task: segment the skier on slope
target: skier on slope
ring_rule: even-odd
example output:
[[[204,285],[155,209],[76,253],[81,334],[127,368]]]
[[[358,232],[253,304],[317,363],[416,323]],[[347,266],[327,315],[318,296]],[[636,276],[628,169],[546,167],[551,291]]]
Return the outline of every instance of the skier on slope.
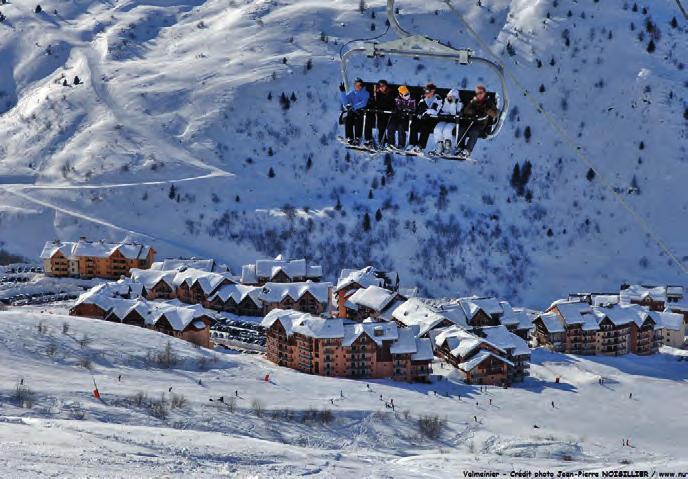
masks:
[[[451,154],[452,150],[452,141],[454,136],[455,128],[459,126],[456,122],[448,121],[440,121],[435,127],[433,134],[436,144],[435,154],[439,155],[446,154]],[[451,89],[448,93],[439,112],[439,116],[456,116],[462,109],[462,105],[460,101],[459,92],[457,89]]]

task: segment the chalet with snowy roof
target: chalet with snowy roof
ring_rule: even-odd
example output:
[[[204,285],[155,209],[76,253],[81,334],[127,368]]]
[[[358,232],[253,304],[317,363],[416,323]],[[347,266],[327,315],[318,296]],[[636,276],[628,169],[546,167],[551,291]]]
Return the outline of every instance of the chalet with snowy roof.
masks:
[[[681,348],[685,345],[686,327],[683,314],[673,313],[668,311],[662,312],[650,311],[649,313],[655,322],[656,342],[660,345],[664,345],[676,348]]]
[[[293,310],[317,315],[331,311],[332,283],[326,282],[321,283],[309,281],[304,282],[290,283],[266,283],[261,287],[257,298],[261,302],[262,314],[266,314],[274,309]]]
[[[254,286],[239,284],[227,284],[222,286],[218,289],[203,303],[205,307],[219,311],[223,311],[242,316],[259,316],[263,315],[263,309],[260,295],[263,288],[259,286]]]
[[[76,304],[70,311],[70,315],[90,317],[115,322],[149,328],[193,343],[205,347],[210,347],[210,329],[213,319],[207,311],[199,305],[187,305],[148,301],[141,297],[130,294],[125,297],[119,294],[125,289],[121,284],[114,283],[108,283],[96,287],[81,295]]]
[[[507,367],[507,383],[522,382],[529,374],[531,351],[526,340],[514,333],[508,330],[506,326],[501,325],[499,326],[484,327],[474,332],[476,335],[504,352],[504,357],[512,363],[513,367]]]
[[[173,271],[149,269],[144,270],[136,268],[131,268],[131,279],[136,282],[140,283],[143,287],[143,296],[147,299],[151,300],[160,299],[172,299],[176,298],[176,285],[174,281],[178,271]]]
[[[430,305],[418,298],[410,298],[395,308],[392,314],[392,319],[399,325],[403,327],[418,327],[418,337],[431,337],[431,332],[451,326],[459,326],[467,329],[466,319],[462,309],[457,305],[453,308],[448,308],[445,310],[441,307],[435,307]],[[461,314],[456,314],[457,310]]]
[[[60,240],[50,241],[45,244],[40,256],[46,274],[59,277],[76,276],[83,278],[94,278],[117,279],[123,276],[128,276],[131,268],[149,269],[154,260],[155,251],[152,247],[138,243],[113,243],[102,241],[87,241],[85,237],[81,237],[78,242],[61,242]]]
[[[176,272],[173,282],[176,286],[176,295],[179,300],[186,303],[195,304],[199,304],[203,303],[216,291],[222,286],[235,283],[230,275],[203,271],[189,268]]]
[[[346,308],[346,301],[356,290],[366,288],[370,286],[377,286],[392,291],[399,291],[399,279],[398,274],[381,271],[371,266],[360,269],[343,269],[340,274],[335,290],[337,301],[338,312],[340,317],[347,317]]]
[[[585,302],[564,300],[555,302],[546,313],[536,318],[534,336],[537,344],[559,352],[588,355],[598,354],[607,355],[622,355],[630,352],[641,355],[651,354],[657,351],[657,341],[655,337],[656,323],[649,310],[638,305],[614,305],[607,307],[593,306]]]
[[[197,270],[208,272],[231,274],[230,268],[226,265],[217,263],[214,259],[190,258],[167,258],[162,261],[154,263],[150,268],[156,270],[163,271],[182,270],[190,268]]]
[[[305,259],[300,259],[290,260],[282,255],[279,255],[273,259],[268,259],[258,260],[253,264],[243,265],[241,275],[241,283],[247,285],[263,285],[268,282],[277,283],[306,282],[306,281],[319,282],[322,277],[322,266],[310,263]]]
[[[274,363],[312,374],[357,378],[389,378],[408,381],[427,381],[431,372],[431,363],[433,359],[432,343],[426,338],[416,338],[417,328],[399,329],[395,323],[380,322],[370,319],[358,324],[341,318],[322,318],[303,313],[276,309],[270,312],[261,323],[266,329],[266,344],[267,358]]]
[[[111,282],[100,284],[81,294],[77,299],[74,305],[70,310],[70,314],[80,316],[104,319],[107,314],[113,305],[112,300],[127,300],[141,298],[143,291],[142,284],[134,282],[127,277],[116,282]]]
[[[507,352],[485,339],[456,326],[452,326],[439,331],[434,340],[435,352],[459,370],[467,384],[491,385],[507,386],[511,383],[511,379],[517,377],[514,363],[506,358]]]
[[[632,284],[625,284],[621,286],[620,295],[620,304],[635,304],[644,306],[654,311],[663,311],[668,301],[667,290],[667,286],[652,286]]]
[[[366,318],[371,317],[391,321],[394,310],[403,303],[406,299],[398,293],[375,285],[372,285],[365,288],[354,290],[352,294],[346,299],[345,307],[346,313],[346,318],[357,321],[361,321]]]
[[[500,303],[495,297],[484,297],[472,296],[474,297],[460,298],[459,302],[463,309],[467,319],[467,323],[471,326],[475,327],[488,326],[496,326],[500,324],[500,320],[504,313]]]
[[[500,323],[504,326],[511,332],[515,334],[524,340],[528,341],[533,329],[533,321],[539,313],[536,311],[523,308],[514,308],[508,301],[500,301],[499,303],[502,309],[503,313],[499,319]]]

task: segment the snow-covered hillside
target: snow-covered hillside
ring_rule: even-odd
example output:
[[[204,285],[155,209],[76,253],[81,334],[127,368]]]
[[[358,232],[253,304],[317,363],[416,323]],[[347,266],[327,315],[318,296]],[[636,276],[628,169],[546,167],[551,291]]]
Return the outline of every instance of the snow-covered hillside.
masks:
[[[383,159],[346,153],[337,142],[339,49],[345,41],[379,35],[385,31],[384,1],[368,1],[364,14],[355,0],[192,0],[44,1],[36,14],[36,2],[17,0],[0,6],[4,18],[0,30],[0,249],[35,258],[44,239],[79,237],[134,238],[152,242],[162,254],[210,255],[237,267],[259,255],[305,255],[321,262],[331,278],[342,268],[373,263],[399,271],[403,283],[434,295],[492,293],[540,307],[566,290],[616,289],[621,280],[679,281],[681,273],[645,234],[568,146],[511,82],[511,119],[497,140],[478,144],[478,164],[437,163],[420,159],[393,158],[394,175],[387,176]],[[634,2],[627,0],[487,0],[454,3],[512,72],[576,141],[598,170],[683,261],[688,254],[685,183],[688,154],[686,63],[688,51],[687,26],[674,1]],[[355,73],[371,81],[381,78],[418,84],[431,80],[442,86],[470,86],[480,80],[495,88],[498,80],[481,68],[398,59],[354,64]],[[441,1],[401,1],[399,5],[404,28],[486,54]],[[510,182],[515,163],[532,162],[531,202],[516,193]],[[361,227],[365,213],[374,219],[379,209],[381,217],[368,232]],[[282,93],[291,98],[288,110],[278,99]]]
[[[686,368],[670,348],[653,357],[583,358],[535,351],[530,378],[516,388],[483,390],[461,383],[453,369],[435,364],[434,369],[446,379],[426,386],[385,380],[361,381],[312,376],[276,366],[257,355],[228,354],[209,351],[146,329],[60,314],[59,308],[48,306],[40,309],[27,307],[0,312],[0,476],[5,477],[80,476],[99,477],[282,477],[305,475],[317,477],[456,477],[466,470],[510,471],[514,469],[584,471],[607,469],[686,471],[684,423],[681,419],[685,401]],[[436,440],[419,435],[418,418],[436,413],[445,424]],[[163,369],[154,359],[170,342],[177,363]],[[102,402],[92,397],[94,380],[100,390]],[[383,404],[393,399],[396,407],[394,413]]]

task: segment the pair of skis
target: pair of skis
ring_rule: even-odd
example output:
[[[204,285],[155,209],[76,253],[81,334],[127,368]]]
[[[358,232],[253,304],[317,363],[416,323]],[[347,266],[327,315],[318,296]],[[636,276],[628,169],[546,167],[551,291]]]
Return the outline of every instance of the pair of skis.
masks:
[[[358,145],[350,142],[346,139],[338,136],[338,141],[344,145],[348,149],[367,153],[373,156],[380,154],[388,153],[405,156],[409,156],[436,159],[441,159],[459,161],[473,161],[470,157],[458,152],[455,154],[440,154],[434,151],[426,153],[423,151],[403,150],[390,145],[384,148],[378,148],[366,146],[362,144]]]

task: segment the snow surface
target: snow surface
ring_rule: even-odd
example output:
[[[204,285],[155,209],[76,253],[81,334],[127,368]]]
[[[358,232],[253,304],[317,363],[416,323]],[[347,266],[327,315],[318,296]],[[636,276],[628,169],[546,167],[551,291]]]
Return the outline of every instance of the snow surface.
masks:
[[[632,469],[685,470],[688,465],[683,444],[685,392],[688,370],[670,347],[651,357],[577,357],[535,350],[530,379],[511,389],[490,388],[485,392],[460,382],[454,369],[436,362],[433,369],[446,379],[429,385],[400,383],[389,380],[362,381],[311,376],[273,365],[260,356],[212,352],[149,330],[92,319],[63,316],[63,306],[14,308],[0,313],[0,476],[5,477],[290,477],[300,475],[319,477],[456,477],[466,470],[558,469],[567,470]],[[171,409],[168,419],[158,419],[130,399],[140,391],[152,398],[181,394],[189,401],[182,409]],[[430,412],[446,418],[446,427],[437,441],[418,437],[417,418]],[[147,358],[148,352],[161,350],[169,342],[181,362],[171,369],[156,368]],[[19,408],[12,394],[21,378],[35,394],[33,408]],[[299,419],[308,408],[332,410],[335,419],[327,424]],[[258,418],[251,405],[258,398],[267,411]],[[103,401],[96,401],[90,393],[95,379]],[[226,405],[237,390],[236,411],[232,413]],[[93,370],[78,366],[82,359],[91,359]],[[297,419],[284,420],[283,410],[289,409]],[[87,335],[92,341],[82,348],[78,341]],[[395,413],[383,404],[394,398]],[[621,438],[629,438],[632,447],[622,447]],[[210,400],[225,397],[225,405]],[[275,410],[280,410],[280,418],[272,418]]]
[[[680,273],[643,233],[600,182],[602,175],[683,261],[688,247],[685,195],[687,146],[685,66],[688,50],[686,24],[672,0],[646,2],[635,13],[626,0],[564,2],[513,0],[453,1],[483,39],[580,147],[599,171],[593,180],[586,179],[588,168],[510,81],[512,108],[500,138],[477,145],[475,165],[393,157],[394,176],[387,176],[383,159],[343,151],[337,140],[339,51],[343,43],[384,33],[383,0],[369,0],[362,15],[355,0],[232,0],[194,0],[42,1],[43,13],[34,13],[36,2],[16,0],[0,7],[6,19],[0,26],[0,248],[33,258],[47,239],[104,238],[110,241],[135,240],[155,246],[160,256],[179,255],[217,258],[238,272],[242,264],[281,253],[322,264],[325,277],[333,280],[341,269],[372,265],[399,272],[403,287],[419,287],[424,295],[493,295],[541,309],[564,290],[615,290],[622,281],[680,282]],[[479,81],[494,89],[497,79],[480,66],[465,68],[438,62],[395,59],[390,68],[385,61],[353,62],[352,71],[366,78],[467,87]],[[403,26],[488,56],[440,1],[399,1]],[[509,185],[514,163],[532,162],[529,203]],[[372,219],[379,208],[383,217],[366,234],[360,226],[366,211]],[[655,22],[656,51],[649,54],[646,18]],[[277,99],[283,93],[297,97],[285,111]],[[675,15],[678,29],[668,24]]]

